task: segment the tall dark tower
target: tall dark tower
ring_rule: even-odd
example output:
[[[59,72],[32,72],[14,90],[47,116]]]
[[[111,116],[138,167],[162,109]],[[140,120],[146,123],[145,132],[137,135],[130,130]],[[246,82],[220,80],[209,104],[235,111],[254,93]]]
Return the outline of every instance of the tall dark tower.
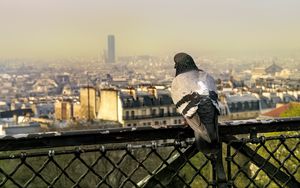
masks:
[[[115,61],[115,39],[114,35],[108,35],[108,47],[107,62],[110,63],[114,63]]]

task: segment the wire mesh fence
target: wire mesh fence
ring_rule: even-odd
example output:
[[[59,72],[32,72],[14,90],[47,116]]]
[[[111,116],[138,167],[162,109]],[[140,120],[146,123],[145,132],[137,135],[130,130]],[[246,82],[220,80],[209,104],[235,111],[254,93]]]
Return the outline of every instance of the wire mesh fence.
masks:
[[[161,141],[161,143],[155,142],[148,143],[118,144],[112,144],[97,146],[89,146],[70,148],[59,148],[54,150],[17,152],[2,152],[0,159],[0,187],[144,187],[151,187],[154,185],[158,187],[192,187],[203,186],[208,187],[212,181],[211,163],[202,153],[198,153],[190,142],[183,141],[181,142],[168,141],[168,142]],[[181,157],[182,163],[180,160],[179,164],[173,164]],[[192,153],[192,158],[184,152]]]
[[[263,136],[259,137],[259,138],[231,140],[227,146],[227,156],[226,154],[228,180],[229,184],[235,187],[299,187],[300,177],[300,133],[291,132],[284,135],[270,136],[269,137]]]
[[[90,144],[71,146],[65,143],[65,147],[55,147],[47,148],[38,146],[31,149],[26,149],[22,146],[9,150],[7,145],[5,150],[0,151],[0,187],[102,187],[151,187],[219,187],[300,187],[300,135],[298,130],[291,132],[278,132],[256,135],[222,135],[222,159],[226,175],[226,181],[220,183],[215,166],[215,157],[207,156],[198,151],[193,143],[194,139],[188,136],[175,138],[172,134],[169,139],[149,140],[113,143],[108,140],[103,144]],[[47,136],[43,141],[51,141],[52,137]],[[39,138],[33,138],[37,143]],[[84,134],[79,136],[83,139]],[[64,146],[61,142],[59,146]]]

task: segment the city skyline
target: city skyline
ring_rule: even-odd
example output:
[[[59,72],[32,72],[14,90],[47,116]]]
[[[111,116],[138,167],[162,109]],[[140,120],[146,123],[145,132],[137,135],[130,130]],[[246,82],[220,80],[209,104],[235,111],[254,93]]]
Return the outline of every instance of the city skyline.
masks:
[[[62,1],[52,0],[39,1],[35,0],[29,0],[25,2],[13,0],[2,0],[0,4],[0,21],[1,25],[0,36],[0,58],[49,58],[72,57],[98,57],[106,47],[107,34],[113,34],[118,42],[116,50],[120,56],[147,54],[154,55],[172,55],[176,52],[183,51],[197,55],[204,54],[240,55],[245,54],[280,56],[281,54],[294,55],[299,55],[300,47],[300,36],[299,13],[300,2],[295,0],[281,1],[257,1],[245,2],[234,0],[224,2],[214,1],[191,1],[187,2],[175,1],[144,1],[130,0],[125,2],[113,1],[75,1],[67,0]]]

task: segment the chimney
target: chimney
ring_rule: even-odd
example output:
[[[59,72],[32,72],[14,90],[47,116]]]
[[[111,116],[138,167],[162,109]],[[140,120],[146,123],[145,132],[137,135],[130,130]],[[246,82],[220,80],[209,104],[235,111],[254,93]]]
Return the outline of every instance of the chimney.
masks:
[[[137,92],[135,88],[133,87],[127,87],[126,89],[122,89],[121,91],[129,93],[134,99],[135,101],[137,98]]]
[[[134,99],[135,101],[137,98],[137,93],[135,88],[131,87],[129,89],[129,93]]]
[[[159,98],[158,97],[157,89],[153,86],[149,86],[148,89],[148,93],[149,93],[155,97],[155,98]]]
[[[226,96],[223,94],[219,94],[219,99],[221,103],[225,103],[226,99]]]

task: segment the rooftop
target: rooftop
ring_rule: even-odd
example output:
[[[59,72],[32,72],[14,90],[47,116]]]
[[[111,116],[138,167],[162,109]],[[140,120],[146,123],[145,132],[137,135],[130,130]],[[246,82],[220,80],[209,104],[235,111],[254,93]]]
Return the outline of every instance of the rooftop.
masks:
[[[231,103],[244,102],[249,101],[247,102],[256,101],[260,100],[254,95],[250,94],[244,94],[242,95],[238,94],[236,95],[227,95],[226,98],[227,102]]]
[[[163,91],[159,91],[157,92],[157,96],[154,95],[144,91],[140,91],[136,92],[136,97],[135,97],[131,94],[127,92],[121,92],[120,95],[121,100],[124,108],[130,108],[147,107],[156,106],[169,105],[173,105],[173,102],[171,98],[169,93]]]

